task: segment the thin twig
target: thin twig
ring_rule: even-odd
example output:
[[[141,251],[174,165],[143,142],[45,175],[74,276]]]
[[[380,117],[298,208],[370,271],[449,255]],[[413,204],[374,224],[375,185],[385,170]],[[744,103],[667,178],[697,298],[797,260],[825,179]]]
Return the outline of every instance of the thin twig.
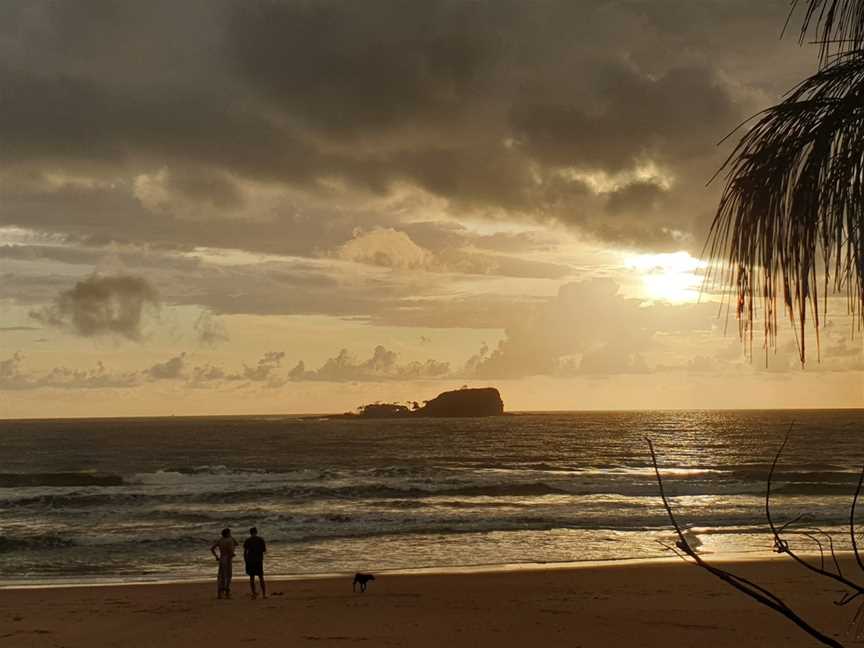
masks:
[[[825,531],[817,527],[812,527],[809,531],[820,534],[828,541],[829,549],[836,571],[836,573],[842,576],[842,571],[841,566],[837,557],[833,541],[833,537]]]

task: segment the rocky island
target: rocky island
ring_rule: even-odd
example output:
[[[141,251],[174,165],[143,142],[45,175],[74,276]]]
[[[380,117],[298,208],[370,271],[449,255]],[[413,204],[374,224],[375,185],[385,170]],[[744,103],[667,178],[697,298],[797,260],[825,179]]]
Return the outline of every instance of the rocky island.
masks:
[[[444,392],[420,406],[417,402],[407,405],[395,403],[379,403],[369,404],[358,408],[357,412],[345,414],[346,417],[369,418],[445,417],[483,417],[503,415],[503,402],[497,388],[465,388]]]

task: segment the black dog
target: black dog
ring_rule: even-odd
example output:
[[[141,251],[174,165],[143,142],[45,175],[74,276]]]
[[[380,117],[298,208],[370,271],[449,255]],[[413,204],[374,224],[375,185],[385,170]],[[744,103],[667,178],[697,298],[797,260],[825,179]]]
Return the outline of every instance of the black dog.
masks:
[[[352,591],[356,591],[356,587],[359,583],[361,592],[366,592],[368,581],[374,581],[375,579],[374,575],[361,573],[356,573],[352,585]]]

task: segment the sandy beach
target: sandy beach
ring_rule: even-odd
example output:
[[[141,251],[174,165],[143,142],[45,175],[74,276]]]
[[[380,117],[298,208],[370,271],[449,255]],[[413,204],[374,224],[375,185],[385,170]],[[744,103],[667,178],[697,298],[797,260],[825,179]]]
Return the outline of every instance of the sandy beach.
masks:
[[[216,600],[214,586],[208,583],[157,584],[0,590],[0,647],[122,647],[127,648],[199,646],[218,648],[241,645],[336,646],[355,644],[422,647],[513,646],[645,646],[724,646],[749,647],[818,645],[789,622],[694,567],[674,561],[457,573],[380,575],[365,594],[352,593],[350,577],[272,581],[269,600],[249,600],[247,581],[236,579],[232,601]],[[856,608],[833,606],[838,589],[782,559],[729,564],[733,568],[767,586],[824,631],[848,640],[846,632]]]

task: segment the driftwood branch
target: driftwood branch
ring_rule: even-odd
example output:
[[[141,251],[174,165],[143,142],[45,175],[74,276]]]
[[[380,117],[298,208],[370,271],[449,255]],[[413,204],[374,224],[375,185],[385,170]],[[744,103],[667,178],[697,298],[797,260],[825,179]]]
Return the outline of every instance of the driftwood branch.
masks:
[[[665,509],[678,538],[676,546],[684,554],[693,560],[694,564],[710,573],[751,598],[784,616],[804,631],[822,644],[836,648],[843,648],[842,644],[813,627],[773,593],[747,579],[717,567],[705,561],[688,543],[679,525],[666,495],[653,444],[651,439],[646,439],[648,444],[661,497]]]

